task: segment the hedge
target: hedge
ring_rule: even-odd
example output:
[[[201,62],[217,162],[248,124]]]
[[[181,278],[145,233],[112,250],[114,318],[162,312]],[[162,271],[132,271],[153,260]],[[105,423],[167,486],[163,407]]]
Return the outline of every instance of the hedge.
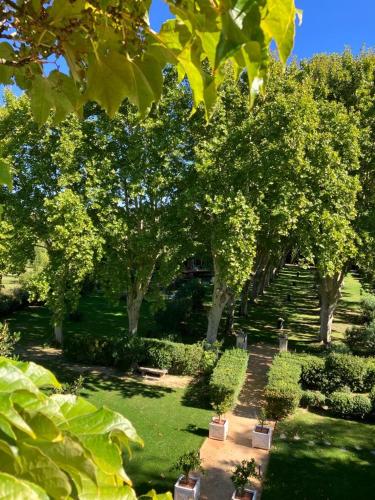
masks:
[[[102,337],[74,335],[64,338],[64,355],[72,361],[109,366],[116,366],[123,369],[128,369],[137,363],[157,368],[168,369],[169,373],[180,375],[194,375],[199,372],[212,370],[217,356],[212,352],[205,352],[202,344],[185,344],[164,340],[135,337]]]
[[[322,392],[318,391],[304,390],[306,391],[303,391],[300,403],[302,407],[309,408],[320,408],[324,406],[326,401],[326,397]]]
[[[266,407],[267,415],[271,418],[278,420],[284,418],[295,411],[299,405],[302,394],[302,390],[299,384],[302,370],[300,357],[291,355],[290,353],[282,353],[275,357],[268,374],[268,383],[265,390]]]
[[[245,350],[239,349],[230,349],[225,351],[217,363],[212,373],[209,384],[209,390],[211,405],[216,406],[221,405],[227,411],[234,408],[243,385],[245,381],[248,362],[248,354]]]
[[[329,409],[337,416],[347,418],[363,418],[371,412],[372,406],[370,398],[364,394],[352,394],[352,393],[336,391],[336,392],[331,393],[327,400]]]

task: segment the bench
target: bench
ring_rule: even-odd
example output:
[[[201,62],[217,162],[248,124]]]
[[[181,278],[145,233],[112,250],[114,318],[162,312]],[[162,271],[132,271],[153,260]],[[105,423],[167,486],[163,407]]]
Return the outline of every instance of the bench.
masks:
[[[161,378],[162,377],[168,373],[168,370],[148,367],[143,367],[139,366],[138,369],[142,376],[148,376]]]

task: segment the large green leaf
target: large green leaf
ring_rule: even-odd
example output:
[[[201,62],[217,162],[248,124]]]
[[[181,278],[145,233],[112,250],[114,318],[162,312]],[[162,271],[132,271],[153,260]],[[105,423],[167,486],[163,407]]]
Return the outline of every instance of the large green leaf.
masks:
[[[13,407],[11,399],[11,395],[7,393],[0,393],[0,416],[4,418],[14,427],[22,431],[30,436],[34,438],[35,435],[31,428],[27,423],[21,416]]]
[[[51,111],[54,107],[54,98],[52,88],[48,78],[38,75],[36,75],[32,83],[31,89],[28,93],[31,101],[31,109],[33,116],[35,120],[39,125],[43,125],[47,120]]]
[[[0,472],[0,498],[4,499],[15,500],[49,500],[50,497],[47,494],[42,488],[28,481],[19,479],[15,477],[5,473]]]
[[[132,424],[124,417],[122,415],[107,408],[104,407],[92,413],[77,417],[70,420],[68,424],[62,427],[68,427],[70,432],[76,433],[78,435],[91,435],[115,432],[120,438],[123,437],[133,442],[143,445],[143,442],[136,432]]]
[[[73,395],[55,394],[50,398],[59,408],[66,421],[68,421],[77,417],[86,415],[96,411],[97,409],[94,405],[90,403],[84,398]]]
[[[85,475],[95,483],[96,483],[96,472],[95,467],[91,460],[88,458],[84,449],[78,441],[68,436],[64,436],[63,439],[52,443],[44,441],[36,441],[34,444],[46,455],[60,467],[68,472],[72,468],[76,469],[77,472]]]
[[[20,458],[23,470],[22,477],[23,478],[31,481],[42,487],[48,494],[54,498],[65,498],[69,496],[71,492],[71,487],[68,476],[46,455],[40,451],[38,447],[23,443],[19,443],[18,446],[20,453]]]
[[[116,475],[122,480],[130,484],[131,484],[131,481],[127,475],[122,465],[122,458],[121,451],[116,444],[111,441],[109,433],[100,435],[94,434],[96,435],[88,435],[80,436],[80,440],[85,447],[91,452],[94,462],[99,466],[101,470],[108,474]]]
[[[59,388],[61,385],[58,381],[53,373],[49,370],[35,363],[31,362],[26,362],[12,361],[13,364],[23,372],[25,376],[29,378],[37,387],[51,386]]]

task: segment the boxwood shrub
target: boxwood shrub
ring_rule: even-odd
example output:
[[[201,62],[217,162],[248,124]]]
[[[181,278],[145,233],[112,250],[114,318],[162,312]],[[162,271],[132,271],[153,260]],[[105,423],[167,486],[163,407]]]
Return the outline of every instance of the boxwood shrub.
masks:
[[[306,390],[304,391],[303,391],[300,403],[302,407],[309,408],[320,408],[324,406],[326,401],[326,395],[319,391]]]
[[[302,390],[299,384],[302,369],[300,357],[288,353],[284,353],[276,356],[269,371],[268,379],[268,383],[265,390],[266,408],[268,416],[276,420],[284,418],[295,411],[299,404],[302,394]]]
[[[375,385],[374,385],[369,394],[369,397],[372,404],[372,408],[375,413]]]
[[[166,369],[172,374],[183,375],[194,375],[200,371],[206,371],[211,368],[215,360],[205,354],[202,344],[185,344],[164,340],[125,336],[119,337],[99,337],[83,335],[75,335],[64,338],[64,355],[69,359],[76,362],[114,366],[124,369],[128,369],[135,364],[143,364],[157,368]]]
[[[245,381],[248,362],[248,354],[245,350],[239,349],[230,349],[225,351],[217,363],[212,373],[209,384],[210,401],[212,405],[225,407],[227,412],[234,407],[242,387]]]
[[[325,359],[321,357],[309,355],[301,358],[302,362],[301,382],[303,386],[309,389],[314,390],[322,390],[327,384],[325,366]]]
[[[329,409],[337,416],[347,418],[363,418],[371,412],[372,406],[370,398],[364,394],[354,394],[340,391],[336,391],[329,395],[327,399]]]
[[[361,392],[365,391],[368,364],[366,359],[357,356],[345,354],[338,354],[332,353],[326,357],[325,368],[329,384],[328,391],[333,391],[338,390],[343,386],[348,386],[354,392]]]

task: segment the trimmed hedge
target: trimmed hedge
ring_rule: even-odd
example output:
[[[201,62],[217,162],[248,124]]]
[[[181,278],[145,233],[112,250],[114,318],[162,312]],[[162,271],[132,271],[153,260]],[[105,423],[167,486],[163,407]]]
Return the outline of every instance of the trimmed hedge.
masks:
[[[300,403],[302,407],[309,408],[320,408],[325,405],[326,401],[326,397],[322,392],[318,391],[305,390],[307,391],[303,391],[303,392]]]
[[[375,413],[375,384],[369,394],[369,397],[372,404],[372,408]]]
[[[365,385],[367,373],[367,361],[364,359],[353,355],[343,354],[334,354],[334,353],[327,356],[325,366],[326,373],[329,378],[329,386],[327,389],[333,392],[343,386],[348,386],[354,392],[361,392],[365,391]]]
[[[245,350],[239,349],[231,349],[225,351],[217,363],[212,373],[209,384],[210,403],[214,406],[222,405],[228,411],[234,407],[245,380],[248,363],[248,354]]]
[[[302,370],[300,358],[289,353],[283,353],[276,356],[269,371],[268,378],[268,384],[265,390],[266,407],[267,415],[271,418],[278,420],[286,417],[297,409],[301,399],[302,394],[302,390],[299,384]]]
[[[301,381],[304,387],[313,390],[321,390],[325,387],[326,383],[325,360],[324,358],[316,356],[309,355],[307,356],[301,357],[302,363]]]
[[[364,394],[352,394],[352,393],[336,391],[331,394],[330,395],[327,400],[329,408],[336,416],[347,418],[359,418],[361,419],[368,415],[372,410],[372,406],[370,398]]]
[[[64,355],[72,361],[109,366],[116,366],[123,369],[128,369],[137,363],[163,369],[168,369],[169,373],[179,375],[194,375],[199,372],[212,370],[217,356],[210,353],[210,355],[205,352],[202,344],[185,344],[164,340],[135,337],[102,337],[74,335],[64,339]]]

